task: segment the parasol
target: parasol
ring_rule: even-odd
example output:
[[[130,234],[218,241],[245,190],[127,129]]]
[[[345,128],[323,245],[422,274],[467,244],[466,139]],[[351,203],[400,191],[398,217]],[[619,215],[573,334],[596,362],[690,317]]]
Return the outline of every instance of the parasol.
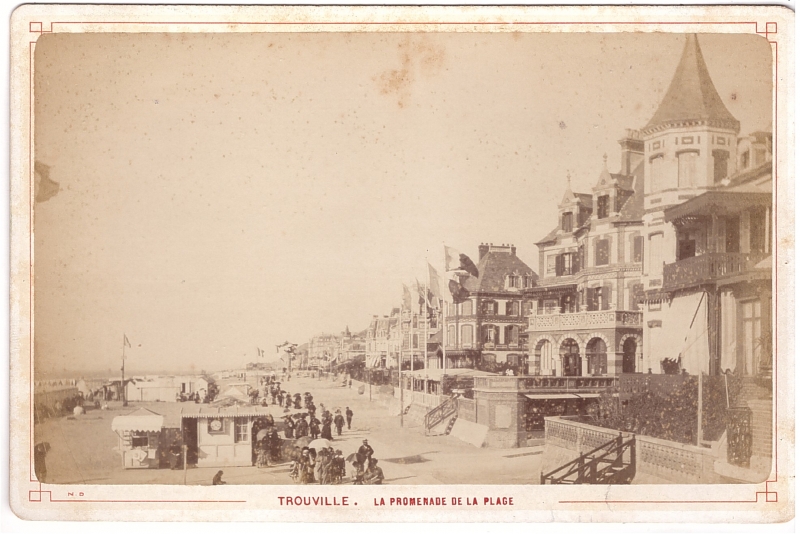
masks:
[[[323,438],[319,438],[310,442],[307,446],[312,449],[319,450],[325,448],[332,447],[332,443],[328,440]]]
[[[346,457],[346,461],[349,465],[350,464],[357,459],[357,453],[353,452],[355,453],[352,453]]]
[[[265,428],[258,431],[256,438],[256,441],[259,441],[265,438],[266,438],[268,430],[268,429]]]

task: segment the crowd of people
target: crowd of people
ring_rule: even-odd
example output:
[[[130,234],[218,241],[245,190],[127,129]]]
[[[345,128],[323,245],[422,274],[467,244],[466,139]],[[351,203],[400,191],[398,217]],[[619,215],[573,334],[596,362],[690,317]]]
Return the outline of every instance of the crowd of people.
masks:
[[[301,449],[299,457],[290,463],[290,477],[296,482],[303,484],[313,484],[318,483],[322,485],[335,484],[350,482],[356,485],[378,485],[383,483],[384,477],[383,471],[378,465],[378,460],[373,458],[374,450],[365,439],[353,457],[351,473],[348,479],[345,467],[346,462],[341,450],[336,450],[332,447],[322,448],[318,451],[313,448],[306,446]]]
[[[374,457],[374,450],[365,439],[357,451],[345,459],[341,450],[331,446],[323,447],[296,446],[283,443],[273,424],[267,420],[265,435],[258,442],[257,467],[266,467],[282,461],[282,453],[290,459],[290,477],[296,482],[302,484],[382,484],[384,479],[383,471]],[[251,403],[264,406],[273,405],[304,411],[283,416],[285,439],[296,441],[301,438],[334,440],[334,429],[337,437],[342,436],[345,427],[351,431],[354,412],[348,405],[343,412],[340,408],[330,410],[322,403],[316,404],[311,392],[292,393],[283,389],[282,384],[275,375],[271,374],[261,378],[259,385],[251,394]]]

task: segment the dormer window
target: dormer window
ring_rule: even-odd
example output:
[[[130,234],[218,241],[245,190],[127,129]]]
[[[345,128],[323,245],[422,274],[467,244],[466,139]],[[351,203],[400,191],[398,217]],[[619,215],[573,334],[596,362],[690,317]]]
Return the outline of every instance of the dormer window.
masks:
[[[567,212],[562,214],[561,227],[562,231],[567,232],[573,232],[573,216],[572,212]]]
[[[597,202],[598,207],[597,216],[598,219],[603,219],[609,217],[609,206],[610,204],[608,195],[598,197]]]
[[[506,288],[509,289],[522,288],[522,277],[515,274],[510,274],[512,275],[507,275],[506,280]]]

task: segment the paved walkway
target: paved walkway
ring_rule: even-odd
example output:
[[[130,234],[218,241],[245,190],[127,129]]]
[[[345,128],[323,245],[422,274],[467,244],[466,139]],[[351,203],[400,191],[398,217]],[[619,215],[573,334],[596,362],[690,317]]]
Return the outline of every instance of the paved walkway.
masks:
[[[421,426],[405,419],[405,427],[401,428],[399,415],[377,401],[370,402],[367,393],[359,395],[356,388],[344,388],[337,382],[307,378],[294,378],[284,387],[291,392],[311,392],[318,407],[321,403],[332,412],[349,406],[355,413],[352,430],[345,429],[341,437],[334,435],[334,446],[346,456],[356,450],[364,438],[368,439],[384,472],[386,484],[538,484],[542,447],[507,449],[479,449],[452,436],[425,436]],[[126,484],[184,484],[184,476],[187,484],[209,484],[218,468],[191,468],[186,471],[156,470],[123,470],[119,456],[114,449],[117,445],[117,437],[110,427],[114,416],[129,412],[141,405],[159,413],[179,410],[180,405],[172,403],[133,403],[124,410],[120,406],[108,411],[90,411],[84,416],[74,419],[62,418],[49,420],[36,428],[37,441],[49,441],[52,447],[47,458],[49,483]],[[223,478],[230,484],[294,484],[288,475],[288,463],[269,468],[243,467],[227,467]]]

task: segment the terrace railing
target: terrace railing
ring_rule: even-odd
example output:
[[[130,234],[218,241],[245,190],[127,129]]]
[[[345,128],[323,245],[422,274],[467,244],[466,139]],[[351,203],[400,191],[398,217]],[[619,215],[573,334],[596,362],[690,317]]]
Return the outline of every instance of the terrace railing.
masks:
[[[543,473],[540,480],[540,484],[630,484],[636,473],[636,445],[635,436],[625,441],[621,433],[615,438],[602,444],[589,452],[581,454],[575,459],[547,473]]]
[[[536,332],[575,330],[601,328],[642,327],[642,313],[636,311],[604,310],[602,311],[586,311],[571,313],[560,313],[529,316],[529,331]]]
[[[424,420],[425,429],[427,433],[433,428],[447,419],[457,415],[458,407],[457,401],[455,397],[450,397],[434,408],[426,413]]]
[[[759,254],[749,253],[708,253],[678,261],[664,266],[664,290],[676,290],[713,282],[728,277],[746,273],[754,269],[755,264],[767,257],[763,253]]]

